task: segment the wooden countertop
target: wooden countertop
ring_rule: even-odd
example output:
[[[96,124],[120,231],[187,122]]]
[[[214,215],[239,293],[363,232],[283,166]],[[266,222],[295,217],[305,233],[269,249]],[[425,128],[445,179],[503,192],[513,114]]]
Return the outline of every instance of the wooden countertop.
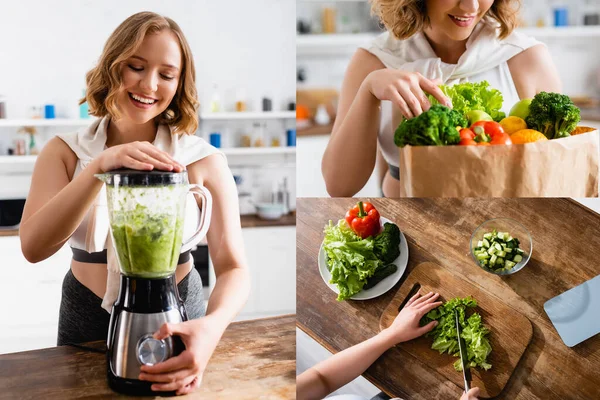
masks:
[[[563,343],[543,309],[546,301],[600,274],[600,253],[594,250],[600,247],[600,215],[568,199],[371,199],[382,215],[394,221],[406,235],[410,254],[407,270],[399,283],[385,294],[372,300],[337,302],[335,294],[323,282],[318,269],[317,256],[323,237],[323,227],[328,221],[340,219],[357,199],[315,199],[301,198],[297,203],[297,326],[334,354],[377,334],[381,315],[410,272],[421,262],[433,261],[528,317],[533,325],[533,338],[499,399],[587,400],[600,398],[600,334],[572,348]],[[502,277],[489,274],[475,265],[469,253],[470,236],[480,223],[499,216],[517,219],[528,229],[533,238],[533,256],[524,269],[513,275]],[[398,348],[390,349],[370,367],[363,376],[391,396],[414,400],[460,399],[462,389],[447,380],[437,371]]]
[[[287,226],[296,226],[296,214],[294,211],[283,216],[278,220],[266,220],[259,218],[256,214],[250,215],[245,215],[241,216],[241,224],[242,228],[264,227]],[[18,229],[13,229],[11,230],[0,230],[0,237],[5,236],[18,236],[19,234]]]
[[[210,362],[204,375],[202,386],[197,392],[180,398],[211,399],[291,399],[295,397],[295,317],[291,315],[272,318],[234,323],[227,329]],[[108,386],[106,378],[106,355],[68,346],[0,355],[0,399],[26,398],[37,399],[100,398],[130,398],[115,393]],[[90,343],[91,347],[103,348],[104,341]]]
[[[241,224],[242,228],[261,227],[286,226],[296,226],[296,212],[292,212],[283,216],[278,220],[267,220],[261,219],[256,215],[245,215],[241,216]]]

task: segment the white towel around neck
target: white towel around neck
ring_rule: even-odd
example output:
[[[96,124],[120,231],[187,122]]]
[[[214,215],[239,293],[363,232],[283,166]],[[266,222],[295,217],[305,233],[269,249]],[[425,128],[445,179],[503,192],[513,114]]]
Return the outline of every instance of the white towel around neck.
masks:
[[[72,247],[77,247],[90,253],[102,251],[107,248],[107,266],[108,274],[106,290],[101,307],[110,313],[118,294],[120,277],[118,263],[109,231],[108,212],[106,205],[106,190],[104,185],[81,224],[88,223],[85,232],[85,244],[69,242]],[[155,139],[153,143],[156,147],[168,153],[177,161],[185,166],[213,154],[224,154],[201,138],[193,135],[180,135],[173,133],[168,125],[161,124],[158,127]],[[92,125],[73,133],[57,135],[72,149],[79,159],[75,172],[74,177],[89,165],[100,153],[106,149],[107,131],[110,120],[109,116],[95,121]],[[192,198],[188,204],[195,204]]]
[[[500,40],[498,36],[498,28],[491,23],[481,21],[474,29],[466,44],[466,50],[455,65],[444,63],[435,53],[423,32],[419,32],[404,40],[395,39],[389,32],[384,32],[368,45],[360,46],[378,57],[387,68],[399,69],[410,72],[418,72],[430,80],[439,79],[445,84],[451,84],[484,72],[497,66],[530,47],[542,43],[535,39],[518,32],[512,32],[507,38]]]

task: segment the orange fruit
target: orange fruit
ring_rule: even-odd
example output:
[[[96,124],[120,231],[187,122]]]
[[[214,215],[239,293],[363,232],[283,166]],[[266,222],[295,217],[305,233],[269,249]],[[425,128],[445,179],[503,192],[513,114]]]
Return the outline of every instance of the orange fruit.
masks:
[[[296,119],[309,119],[310,117],[310,113],[309,108],[305,105],[301,104],[297,104],[296,109]]]
[[[517,131],[509,136],[513,144],[521,144],[530,143],[538,141],[544,141],[548,140],[546,136],[542,133],[538,131],[531,129],[524,129]]]
[[[508,135],[511,135],[517,131],[527,129],[527,125],[525,121],[521,118],[514,116],[510,116],[503,119],[499,122],[500,124]]]

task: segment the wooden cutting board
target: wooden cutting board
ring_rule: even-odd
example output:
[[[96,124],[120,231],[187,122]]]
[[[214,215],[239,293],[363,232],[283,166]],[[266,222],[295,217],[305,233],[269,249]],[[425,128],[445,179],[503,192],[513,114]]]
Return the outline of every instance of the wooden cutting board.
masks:
[[[399,308],[416,285],[420,285],[422,295],[432,291],[440,294],[443,301],[451,298],[472,296],[479,303],[474,312],[480,313],[483,322],[491,331],[488,337],[493,350],[488,357],[488,361],[493,367],[488,371],[478,368],[472,368],[472,385],[481,388],[481,398],[495,397],[500,394],[516,367],[532,338],[533,330],[530,320],[495,297],[478,288],[460,277],[431,262],[426,262],[420,264],[412,271],[384,311],[380,320],[380,330],[389,327],[399,312]],[[424,336],[411,341],[397,345],[463,389],[464,385],[462,373],[455,370],[453,364],[457,358],[430,348],[434,338]]]

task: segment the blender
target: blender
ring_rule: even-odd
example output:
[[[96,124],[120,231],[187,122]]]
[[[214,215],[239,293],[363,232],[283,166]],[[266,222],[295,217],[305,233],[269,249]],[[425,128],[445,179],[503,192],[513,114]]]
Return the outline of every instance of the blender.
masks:
[[[185,348],[180,338],[176,335],[159,341],[152,336],[165,323],[179,323],[187,320],[186,310],[178,292],[175,273],[180,253],[189,250],[198,239],[205,236],[209,227],[212,204],[210,192],[200,185],[188,183],[187,172],[144,171],[120,169],[95,176],[106,184],[110,230],[114,248],[120,271],[120,282],[119,293],[112,309],[107,340],[107,369],[109,386],[115,391],[130,394],[158,394],[149,389],[152,383],[138,380],[141,365],[153,365],[180,354]],[[182,243],[186,202],[190,192],[202,199],[202,212],[196,231],[187,242]]]

